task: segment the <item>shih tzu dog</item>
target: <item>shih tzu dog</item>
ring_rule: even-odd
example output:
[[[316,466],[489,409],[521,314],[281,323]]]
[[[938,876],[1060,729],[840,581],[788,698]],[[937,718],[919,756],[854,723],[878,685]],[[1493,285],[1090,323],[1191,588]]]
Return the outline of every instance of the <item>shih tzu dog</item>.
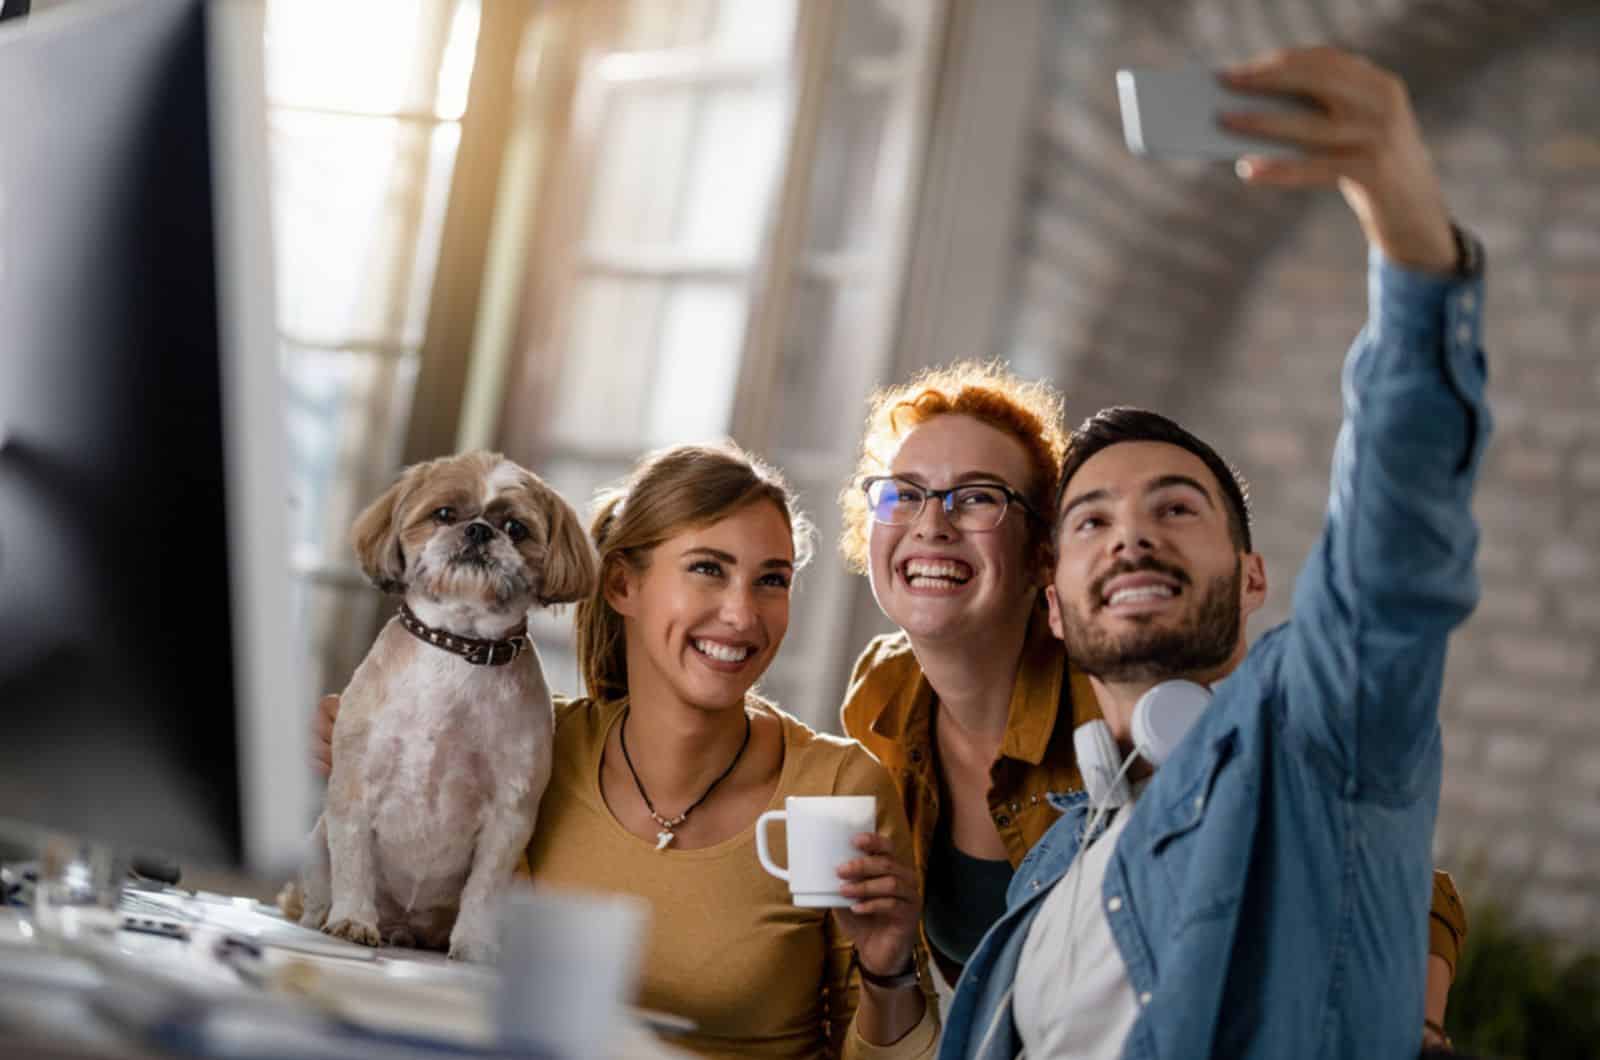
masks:
[[[333,761],[324,810],[311,836],[300,888],[300,923],[357,943],[448,948],[451,958],[484,961],[496,952],[494,899],[511,881],[534,828],[539,803],[552,771],[552,705],[542,670],[525,628],[530,608],[574,601],[590,592],[597,576],[594,555],[575,511],[535,475],[499,455],[478,451],[413,466],[357,519],[351,534],[361,567],[379,589],[405,597],[399,613],[387,623],[342,695],[332,737]]]

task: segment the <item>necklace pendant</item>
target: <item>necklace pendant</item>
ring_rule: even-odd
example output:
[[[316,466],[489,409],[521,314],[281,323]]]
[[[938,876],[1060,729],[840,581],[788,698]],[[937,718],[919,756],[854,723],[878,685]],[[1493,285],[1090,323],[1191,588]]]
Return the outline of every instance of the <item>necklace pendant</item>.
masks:
[[[675,837],[673,832],[668,829],[662,829],[657,836],[657,843],[655,849],[658,852],[665,850]]]

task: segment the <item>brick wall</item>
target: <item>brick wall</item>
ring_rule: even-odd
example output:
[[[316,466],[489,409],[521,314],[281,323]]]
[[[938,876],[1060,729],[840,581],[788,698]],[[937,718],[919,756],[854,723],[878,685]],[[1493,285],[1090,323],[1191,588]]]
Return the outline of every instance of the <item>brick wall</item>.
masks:
[[[1285,193],[1242,188],[1226,166],[1140,163],[1123,150],[1111,78],[1117,66],[1236,59],[1271,46],[1331,39],[1356,47],[1407,76],[1455,213],[1486,240],[1491,265],[1486,332],[1497,430],[1478,494],[1484,601],[1452,646],[1444,706],[1446,770],[1436,852],[1471,898],[1500,895],[1539,923],[1572,938],[1600,939],[1600,359],[1600,12],[1593,3],[1327,0],[1060,4],[1034,136],[1027,202],[1002,346],[1020,371],[1051,377],[1066,389],[1074,418],[1110,403],[1140,403],[1174,414],[1241,465],[1253,483],[1259,531],[1274,589],[1255,632],[1285,617],[1292,581],[1321,523],[1332,443],[1339,419],[1337,381],[1343,353],[1365,316],[1364,243],[1337,193]]]

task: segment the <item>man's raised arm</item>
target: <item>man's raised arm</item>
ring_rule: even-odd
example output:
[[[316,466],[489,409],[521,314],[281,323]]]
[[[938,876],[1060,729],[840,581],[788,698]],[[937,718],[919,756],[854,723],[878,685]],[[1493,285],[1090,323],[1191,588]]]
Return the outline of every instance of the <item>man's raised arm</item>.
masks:
[[[1490,418],[1484,401],[1485,365],[1480,345],[1482,282],[1470,240],[1453,227],[1403,84],[1393,75],[1355,56],[1325,48],[1283,52],[1230,73],[1235,88],[1299,94],[1320,104],[1322,113],[1262,114],[1225,121],[1233,129],[1299,143],[1307,152],[1304,158],[1246,159],[1239,174],[1250,183],[1283,186],[1337,184],[1367,235],[1370,251],[1370,316],[1350,352],[1343,377],[1344,420],[1334,456],[1328,516],[1322,534],[1298,581],[1283,665],[1291,728],[1310,742],[1307,751],[1353,795],[1410,801],[1423,793],[1425,754],[1435,737],[1447,636],[1473,609],[1479,592],[1474,563],[1477,535],[1469,503]]]

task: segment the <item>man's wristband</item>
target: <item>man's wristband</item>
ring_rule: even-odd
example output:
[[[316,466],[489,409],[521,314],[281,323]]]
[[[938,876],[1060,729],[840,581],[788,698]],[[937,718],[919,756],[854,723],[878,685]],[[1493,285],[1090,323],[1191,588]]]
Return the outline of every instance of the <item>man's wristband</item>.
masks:
[[[1450,228],[1455,245],[1456,257],[1453,274],[1458,278],[1466,279],[1478,276],[1483,271],[1484,254],[1482,246],[1477,239],[1455,222],[1451,222]]]

